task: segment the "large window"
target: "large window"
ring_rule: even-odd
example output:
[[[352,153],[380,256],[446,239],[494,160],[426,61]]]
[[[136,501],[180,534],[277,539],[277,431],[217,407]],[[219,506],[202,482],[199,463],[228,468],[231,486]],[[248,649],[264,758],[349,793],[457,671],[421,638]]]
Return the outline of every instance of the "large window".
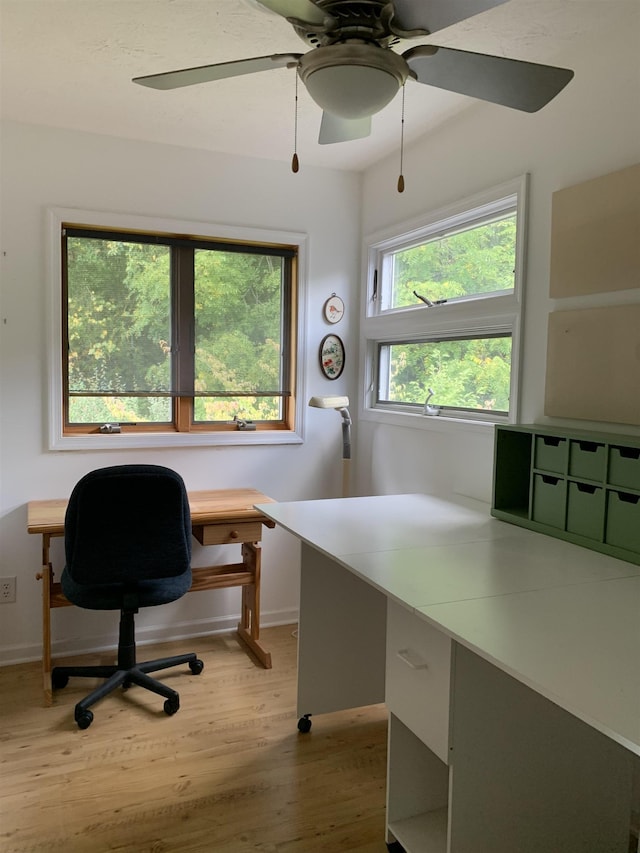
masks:
[[[60,376],[62,436],[73,436],[242,433],[267,433],[294,431],[296,418],[295,374],[296,365],[299,245],[202,236],[74,223],[62,220],[59,226],[61,281]]]
[[[368,242],[368,293],[365,323],[366,364],[364,417],[389,414],[421,416],[426,415],[491,421],[514,420],[517,407],[518,346],[523,260],[525,193],[525,178],[428,216],[423,223],[400,229],[400,233]]]

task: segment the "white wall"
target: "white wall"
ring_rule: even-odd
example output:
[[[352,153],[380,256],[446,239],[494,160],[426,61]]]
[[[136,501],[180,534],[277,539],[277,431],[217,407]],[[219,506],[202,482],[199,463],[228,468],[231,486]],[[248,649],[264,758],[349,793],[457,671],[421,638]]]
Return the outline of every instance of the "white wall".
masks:
[[[286,165],[15,124],[2,127],[2,310],[0,314],[0,575],[18,575],[18,603],[3,606],[0,615],[0,662],[38,656],[40,640],[40,586],[34,579],[40,560],[40,540],[26,534],[26,502],[66,494],[82,474],[99,465],[137,460],[170,464],[182,473],[190,489],[251,485],[280,500],[333,496],[340,494],[340,428],[334,413],[308,409],[307,441],[298,447],[264,447],[109,453],[48,452],[45,447],[47,386],[45,308],[48,287],[44,255],[46,206],[64,206],[308,232],[309,246],[308,358],[304,366],[305,394],[336,393],[357,397],[356,367],[360,238],[527,172],[531,175],[521,421],[543,421],[547,315],[553,304],[548,297],[550,212],[552,191],[638,162],[640,151],[638,19],[613,14],[608,32],[594,32],[591,43],[556,60],[575,69],[577,75],[567,89],[540,113],[529,115],[478,103],[405,152],[405,194],[396,194],[398,159],[395,155],[363,175],[304,168],[294,177]],[[478,426],[449,425],[435,418],[428,431],[360,423],[353,430],[358,493],[456,492],[490,500],[493,447],[492,430]],[[284,532],[265,531],[263,611],[265,624],[296,616],[298,547]],[[234,625],[239,608],[238,590],[190,595],[159,613],[142,614],[141,625],[153,637],[153,627],[176,622],[185,631]],[[338,330],[348,347],[345,376],[332,384],[320,377],[316,347],[327,329],[320,314],[323,302],[334,290],[346,299],[347,313]],[[87,646],[86,635],[107,643],[113,623],[72,609],[53,613],[53,633],[58,651]],[[195,554],[197,562],[214,562],[216,550]],[[623,298],[640,300],[638,290]]]
[[[588,42],[555,59],[557,63],[574,69],[575,77],[568,87],[539,113],[529,115],[479,102],[406,151],[404,161],[405,193],[397,194],[398,156],[389,159],[366,172],[363,190],[363,234],[377,233],[525,173],[530,173],[528,249],[520,419],[522,423],[543,422],[547,316],[554,303],[548,298],[551,200],[553,191],[626,167],[640,160],[640,4],[613,8],[607,32],[594,32]],[[481,426],[448,430],[441,419],[432,419],[429,431],[391,427],[369,422],[358,424],[358,488],[361,493],[418,491],[457,492],[490,501],[493,452],[493,433]],[[605,428],[639,435],[640,429],[605,424],[601,423],[555,421],[583,428]],[[608,301],[640,301],[640,290],[615,295]],[[573,300],[570,308],[592,303],[587,300]]]
[[[26,505],[29,500],[66,496],[81,475],[98,466],[136,461],[166,464],[181,472],[189,489],[253,486],[280,501],[340,495],[340,423],[336,413],[306,409],[306,441],[298,446],[165,449],[142,451],[56,452],[47,451],[47,396],[46,307],[49,285],[45,260],[47,206],[58,206],[308,233],[309,282],[307,328],[308,356],[301,366],[303,394],[355,393],[356,358],[347,359],[344,376],[330,383],[319,373],[317,345],[330,328],[343,336],[348,353],[356,351],[357,313],[349,307],[357,303],[360,179],[351,173],[307,168],[294,176],[286,165],[7,122],[2,128],[2,273],[0,393],[0,576],[17,576],[17,603],[3,605],[0,614],[0,662],[38,657],[40,652],[41,590],[35,575],[40,565],[40,538],[26,533]],[[239,589],[193,594],[172,605],[143,612],[138,619],[142,637],[165,636],[167,631],[178,633],[235,626],[240,608]],[[292,538],[279,531],[264,530],[262,607],[263,624],[294,620],[297,614],[298,547]],[[118,616],[65,609],[52,612],[54,652],[112,643]],[[339,327],[329,327],[322,317],[322,303],[335,291],[345,299],[348,309]],[[195,565],[240,559],[231,549],[202,549],[195,545]],[[61,540],[56,540],[57,568],[61,568]]]

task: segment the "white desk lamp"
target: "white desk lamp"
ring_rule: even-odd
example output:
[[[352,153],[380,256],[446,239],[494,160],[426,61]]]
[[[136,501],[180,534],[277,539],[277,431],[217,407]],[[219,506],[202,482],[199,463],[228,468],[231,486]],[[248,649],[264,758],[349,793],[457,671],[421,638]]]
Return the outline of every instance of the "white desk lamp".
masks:
[[[342,496],[347,498],[349,491],[349,468],[351,456],[351,418],[348,407],[350,399],[346,396],[313,396],[309,401],[309,406],[312,407],[326,409],[334,409],[342,414],[342,439],[343,437],[342,463],[343,467],[342,474]]]

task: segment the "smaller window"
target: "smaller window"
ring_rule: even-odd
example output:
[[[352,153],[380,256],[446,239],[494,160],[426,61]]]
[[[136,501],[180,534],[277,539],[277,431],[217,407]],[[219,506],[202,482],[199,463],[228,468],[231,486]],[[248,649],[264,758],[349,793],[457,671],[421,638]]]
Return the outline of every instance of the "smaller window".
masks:
[[[516,420],[520,311],[524,258],[526,176],[427,216],[421,224],[397,228],[397,233],[369,241],[367,305],[363,326],[366,345],[366,362],[363,418],[384,420],[391,416],[413,415],[413,424],[422,423],[414,415],[437,413],[445,417],[497,421]]]
[[[466,298],[513,292],[515,271],[516,231],[516,215],[511,214],[495,220],[490,219],[453,232],[435,235],[412,247],[390,252],[383,259],[384,271],[382,276],[381,311],[422,304],[450,302]]]
[[[444,414],[484,412],[506,415],[509,409],[512,340],[510,334],[497,334],[483,337],[445,338],[422,341],[379,344],[378,358],[378,382],[377,403],[389,406],[405,406],[409,410],[425,412],[425,405],[435,406]]]

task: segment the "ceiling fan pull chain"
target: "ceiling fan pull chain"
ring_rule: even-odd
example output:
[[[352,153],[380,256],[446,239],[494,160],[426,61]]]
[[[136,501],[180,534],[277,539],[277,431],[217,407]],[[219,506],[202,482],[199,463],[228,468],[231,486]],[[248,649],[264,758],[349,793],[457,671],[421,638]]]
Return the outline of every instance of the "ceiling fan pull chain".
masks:
[[[398,193],[404,192],[405,185],[403,173],[404,134],[405,110],[405,84],[402,85],[402,101],[401,124],[400,156],[400,172],[398,180],[397,189]]]
[[[297,153],[297,143],[298,121],[298,74],[296,69],[295,74],[295,99],[294,122],[294,151],[291,168],[293,173],[297,173],[299,170],[299,161]]]

